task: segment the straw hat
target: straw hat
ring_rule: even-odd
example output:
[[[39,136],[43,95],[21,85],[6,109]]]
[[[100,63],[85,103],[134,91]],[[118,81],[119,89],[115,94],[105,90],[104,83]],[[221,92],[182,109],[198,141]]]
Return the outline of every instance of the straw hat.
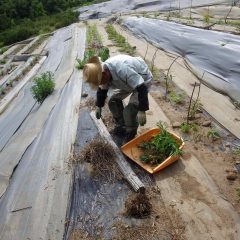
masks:
[[[89,59],[87,65],[86,63],[83,69],[83,79],[91,85],[95,86],[99,86],[101,82],[102,78],[102,63],[98,56],[94,56]]]

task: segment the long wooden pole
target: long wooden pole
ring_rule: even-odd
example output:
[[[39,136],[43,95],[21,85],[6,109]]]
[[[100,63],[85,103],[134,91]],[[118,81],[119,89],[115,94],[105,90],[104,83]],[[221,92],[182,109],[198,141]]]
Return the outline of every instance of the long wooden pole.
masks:
[[[120,170],[124,176],[125,178],[136,192],[145,192],[145,186],[133,171],[120,150],[113,140],[106,127],[100,118],[99,120],[95,117],[95,113],[91,111],[90,115],[93,120],[94,121],[96,126],[98,129],[100,136],[104,138],[112,147],[116,155],[116,161],[118,165]]]

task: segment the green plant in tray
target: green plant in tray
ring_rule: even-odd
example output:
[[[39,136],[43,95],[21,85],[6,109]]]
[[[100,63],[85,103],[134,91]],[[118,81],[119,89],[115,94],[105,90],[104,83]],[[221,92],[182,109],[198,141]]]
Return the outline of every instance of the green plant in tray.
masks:
[[[143,150],[143,155],[141,155],[140,160],[144,162],[145,163],[152,165],[156,165],[161,163],[167,158],[172,155],[173,156],[181,155],[183,152],[179,148],[181,144],[178,142],[176,140],[166,129],[166,128],[160,121],[157,125],[160,129],[160,133],[148,141],[144,141],[137,146]]]

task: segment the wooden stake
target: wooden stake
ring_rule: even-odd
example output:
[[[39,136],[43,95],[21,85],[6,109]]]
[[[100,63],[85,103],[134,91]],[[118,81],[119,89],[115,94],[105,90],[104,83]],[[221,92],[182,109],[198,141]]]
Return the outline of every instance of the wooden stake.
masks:
[[[101,119],[98,120],[95,116],[95,112],[91,112],[90,115],[93,120],[95,123],[100,135],[111,145],[116,155],[116,161],[118,165],[120,170],[126,179],[132,187],[136,192],[145,192],[145,186],[133,171],[131,168],[131,167],[118,147],[113,140],[106,127]]]
[[[188,109],[187,119],[187,123],[189,123],[189,116],[192,102],[194,91],[195,93],[195,89],[197,85],[197,82],[195,82],[191,96]]]
[[[180,56],[177,56],[174,60],[170,65],[168,69],[168,70],[165,80],[166,80],[165,83],[166,90],[165,95],[165,99],[166,99],[168,92],[168,82],[169,78],[168,80],[169,76],[169,73],[172,66],[175,62]]]

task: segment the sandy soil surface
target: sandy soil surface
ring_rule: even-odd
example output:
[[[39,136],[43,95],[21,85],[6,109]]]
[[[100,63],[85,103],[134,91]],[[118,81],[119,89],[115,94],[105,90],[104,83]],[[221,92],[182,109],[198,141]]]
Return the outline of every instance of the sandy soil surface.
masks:
[[[184,229],[181,236],[185,239],[202,239],[201,236],[205,239],[238,239],[239,235],[239,216],[236,212],[240,213],[239,201],[239,197],[236,190],[240,187],[240,179],[237,178],[233,181],[227,179],[228,173],[234,169],[234,164],[240,160],[239,155],[233,153],[231,147],[231,143],[237,140],[235,137],[223,129],[204,111],[200,111],[195,120],[199,126],[197,133],[192,132],[188,134],[183,134],[179,128],[173,130],[183,137],[186,142],[185,153],[180,161],[154,176],[160,193],[158,198],[163,200],[165,209],[167,213],[167,219],[174,225],[175,216],[171,212],[173,209],[177,213],[178,225],[181,225],[180,229]],[[168,122],[170,130],[172,124],[179,123],[186,121],[186,116],[189,98],[186,93],[182,104],[177,104],[171,101],[163,99],[163,92],[164,74],[152,87],[151,95],[154,99],[150,98],[151,106],[158,105],[148,112],[148,124],[145,128],[153,127],[154,121],[161,120]],[[120,29],[121,34],[125,35],[132,46],[136,46],[137,53],[144,57],[146,49],[143,45],[139,45],[139,40]],[[103,37],[104,44],[107,44],[112,54],[117,54],[117,49],[107,38],[103,22],[97,21],[98,29]],[[206,137],[208,132],[215,128],[221,133],[221,137],[217,140]],[[154,51],[149,47],[149,51],[145,58],[150,61]],[[160,61],[156,58],[156,67],[160,67],[164,73],[163,67],[159,65]],[[172,88],[176,91],[181,91],[173,83]],[[210,126],[201,126],[208,121],[210,121]],[[178,65],[184,64],[179,61]]]

